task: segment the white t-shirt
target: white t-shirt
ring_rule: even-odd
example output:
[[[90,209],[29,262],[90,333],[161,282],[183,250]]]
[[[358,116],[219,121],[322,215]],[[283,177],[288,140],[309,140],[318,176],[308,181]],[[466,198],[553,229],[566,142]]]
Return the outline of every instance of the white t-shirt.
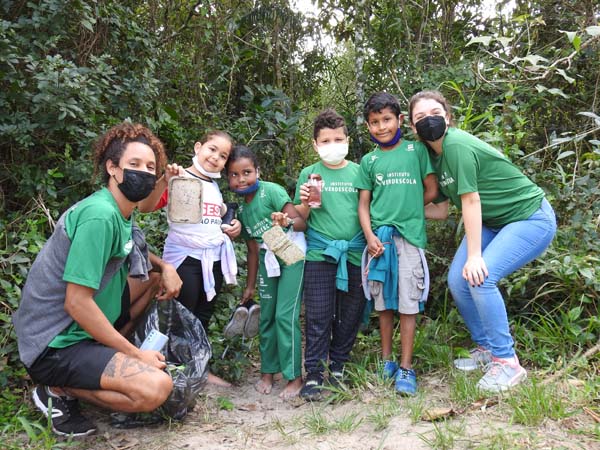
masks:
[[[163,253],[163,259],[177,267],[188,256],[201,260],[209,255],[214,262],[220,260],[220,247],[226,238],[220,227],[222,222],[221,215],[222,195],[216,182],[201,180],[203,184],[202,197],[202,220],[196,224],[174,223],[169,221],[169,231],[167,236]],[[195,177],[187,171],[185,176]]]

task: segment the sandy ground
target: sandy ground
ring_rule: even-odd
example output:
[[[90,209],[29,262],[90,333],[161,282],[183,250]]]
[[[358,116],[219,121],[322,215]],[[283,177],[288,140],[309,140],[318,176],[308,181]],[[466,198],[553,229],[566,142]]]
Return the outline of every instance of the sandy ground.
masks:
[[[285,402],[277,397],[283,386],[282,382],[277,383],[270,395],[260,395],[253,387],[258,378],[255,374],[244,381],[243,385],[230,388],[207,386],[193,411],[182,422],[125,430],[115,429],[109,425],[109,416],[96,409],[88,410],[99,425],[98,433],[81,443],[83,448],[124,450],[135,449],[282,449],[314,450],[345,449],[351,450],[392,449],[418,450],[434,448],[481,449],[497,448],[574,449],[600,449],[600,444],[587,437],[569,431],[589,425],[585,416],[571,417],[558,423],[549,421],[536,428],[513,425],[501,403],[487,405],[477,404],[465,411],[457,411],[447,420],[433,422],[422,420],[412,421],[409,400],[367,391],[356,394],[356,398],[336,404],[321,402],[310,404],[297,399]],[[453,407],[449,402],[447,388],[442,379],[433,378],[421,381],[422,400],[427,411],[433,407]],[[399,408],[384,429],[378,431],[372,416],[385,409],[386,402],[399,402]],[[315,424],[315,417],[319,418],[328,431],[320,435]],[[344,429],[336,429],[332,424],[343,422],[353,424]]]

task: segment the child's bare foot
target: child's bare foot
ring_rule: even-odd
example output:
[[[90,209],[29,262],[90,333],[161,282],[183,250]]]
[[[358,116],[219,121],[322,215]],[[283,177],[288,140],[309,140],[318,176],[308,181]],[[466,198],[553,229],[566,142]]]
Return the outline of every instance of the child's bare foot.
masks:
[[[273,382],[273,374],[268,374],[265,373],[261,374],[261,379],[255,384],[255,388],[259,393],[264,394],[266,395],[271,393]]]
[[[231,384],[223,379],[209,372],[208,375],[207,381],[209,384],[213,384],[217,386],[224,387],[231,387]]]
[[[300,391],[302,387],[302,376],[290,381],[279,395],[280,399],[287,400],[293,398],[299,395]]]

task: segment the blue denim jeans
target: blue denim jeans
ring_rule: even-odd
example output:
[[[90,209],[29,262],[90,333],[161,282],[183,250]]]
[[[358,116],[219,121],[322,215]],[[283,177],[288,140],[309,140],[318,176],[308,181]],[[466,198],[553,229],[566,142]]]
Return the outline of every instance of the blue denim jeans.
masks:
[[[467,249],[466,236],[461,242],[449,270],[448,280],[449,288],[474,342],[491,351],[493,356],[506,359],[514,355],[514,342],[510,333],[505,304],[497,285],[498,281],[517,270],[537,257],[548,247],[556,232],[556,220],[554,211],[545,198],[540,208],[525,220],[514,222],[498,228],[482,227],[482,255],[490,274],[482,285],[473,287],[462,277],[462,270],[467,258]]]

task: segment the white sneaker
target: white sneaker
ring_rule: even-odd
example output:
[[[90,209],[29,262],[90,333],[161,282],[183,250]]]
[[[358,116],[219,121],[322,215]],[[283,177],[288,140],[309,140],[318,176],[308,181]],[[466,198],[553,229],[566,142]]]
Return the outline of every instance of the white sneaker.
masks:
[[[243,333],[244,337],[248,338],[252,338],[256,336],[259,332],[260,316],[260,304],[254,304],[250,306],[248,312],[248,316],[244,328]]]
[[[500,358],[492,357],[492,361],[486,368],[486,374],[477,382],[477,387],[482,390],[492,392],[502,392],[508,390],[522,382],[527,378],[527,372],[520,364],[517,356],[510,358]]]
[[[248,316],[248,309],[244,306],[238,306],[234,311],[229,322],[225,327],[223,333],[225,338],[230,339],[237,335],[243,335],[245,326]]]
[[[477,347],[469,351],[469,358],[459,358],[454,360],[454,365],[457,369],[465,371],[470,371],[474,370],[478,368],[483,368],[487,365],[492,362],[492,356],[490,351],[482,347]]]

